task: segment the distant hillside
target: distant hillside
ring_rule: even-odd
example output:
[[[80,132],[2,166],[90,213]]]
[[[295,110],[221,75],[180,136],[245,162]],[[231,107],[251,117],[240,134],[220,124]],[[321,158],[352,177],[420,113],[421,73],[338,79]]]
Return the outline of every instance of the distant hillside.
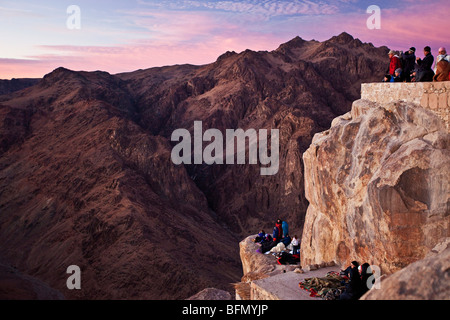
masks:
[[[15,92],[26,88],[34,85],[39,82],[40,79],[13,79],[11,80],[0,80],[0,95],[3,95]]]
[[[332,119],[350,110],[352,102],[359,98],[360,83],[380,80],[388,62],[386,47],[376,48],[344,33],[325,42],[306,41],[298,37],[271,52],[226,52],[216,62],[202,66],[183,65],[149,69],[115,75],[104,72],[78,72],[59,68],[47,75],[36,85],[0,98],[0,253],[20,271],[43,281],[69,298],[102,299],[184,299],[208,287],[231,290],[230,283],[238,281],[242,274],[238,244],[242,237],[265,228],[269,231],[278,217],[289,222],[291,232],[301,235],[307,204],[304,189],[302,154],[309,146],[314,134],[329,128]],[[204,129],[280,129],[280,169],[275,176],[260,176],[259,165],[174,165],[171,160],[171,133],[178,128],[192,129],[195,120],[202,121]],[[74,292],[66,289],[66,268],[73,264],[81,267],[83,290]]]

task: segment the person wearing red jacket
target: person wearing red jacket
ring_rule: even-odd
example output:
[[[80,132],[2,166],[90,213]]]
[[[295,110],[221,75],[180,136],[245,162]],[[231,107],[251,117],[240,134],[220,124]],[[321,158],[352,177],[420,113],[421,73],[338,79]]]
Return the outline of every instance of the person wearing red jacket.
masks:
[[[282,221],[279,219],[278,219],[275,225],[273,233],[273,241],[277,243],[280,242],[280,241],[283,237]]]
[[[395,74],[395,70],[400,68],[401,69],[402,67],[401,62],[398,56],[396,56],[394,51],[390,50],[388,54],[389,58],[390,58],[389,71],[388,71],[391,76],[394,76]]]

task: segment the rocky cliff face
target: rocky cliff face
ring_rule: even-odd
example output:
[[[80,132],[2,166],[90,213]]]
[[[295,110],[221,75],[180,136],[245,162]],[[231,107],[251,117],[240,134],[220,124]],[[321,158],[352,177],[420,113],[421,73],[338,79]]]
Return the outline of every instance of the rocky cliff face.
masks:
[[[413,104],[396,102],[381,105],[358,99],[350,112],[334,120],[330,129],[315,136],[311,145],[304,155],[306,196],[310,203],[307,213],[302,241],[301,265],[333,261],[345,265],[355,260],[380,266],[383,273],[395,272],[413,262],[423,258],[436,245],[444,241],[450,236],[449,195],[448,174],[450,167],[449,135],[446,130],[444,122],[430,111]]]
[[[0,255],[24,273],[42,280],[63,293],[68,298],[129,298],[172,299],[185,298],[207,287],[230,288],[230,283],[238,281],[242,273],[239,258],[238,243],[242,236],[257,232],[261,228],[271,228],[277,217],[290,221],[290,227],[300,235],[307,204],[304,194],[302,155],[309,145],[314,134],[329,128],[332,119],[348,111],[352,101],[358,98],[360,82],[379,80],[385,68],[387,48],[375,48],[345,34],[324,42],[308,41],[296,38],[272,52],[228,52],[211,64],[203,66],[185,65],[150,69],[115,75],[104,72],[76,72],[60,68],[47,75],[37,85],[0,98]],[[181,128],[191,130],[195,121],[202,121],[204,129],[280,129],[280,167],[277,176],[261,177],[258,165],[175,166],[170,159],[171,145],[170,137],[173,130]],[[66,289],[66,268],[73,264],[81,266],[83,290],[76,292]]]

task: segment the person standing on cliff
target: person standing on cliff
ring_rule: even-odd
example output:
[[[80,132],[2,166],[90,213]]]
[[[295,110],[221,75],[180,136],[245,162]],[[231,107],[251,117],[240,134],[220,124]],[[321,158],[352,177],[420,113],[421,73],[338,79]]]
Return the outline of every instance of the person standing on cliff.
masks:
[[[283,220],[282,223],[283,238],[284,237],[286,237],[289,233],[288,223],[287,222]]]
[[[416,82],[429,82],[433,81],[434,73],[432,69],[434,58],[432,54],[431,53],[431,49],[428,45],[424,49],[424,55],[425,55],[424,59],[418,58],[417,59],[417,63],[419,67],[416,74]]]
[[[416,60],[415,51],[416,51],[415,47],[411,47],[409,50],[401,55],[403,62],[403,78],[404,78],[406,82],[411,82],[411,74],[415,68]]]
[[[363,264],[358,268],[361,278],[361,289],[360,296],[364,295],[366,292],[370,290],[373,284],[374,283],[369,283],[370,280],[369,280],[372,275],[370,266],[367,262]]]
[[[447,61],[448,62],[450,62],[450,57],[447,53],[445,47],[440,47],[438,51],[438,56],[436,57],[436,61],[434,69],[435,74],[437,70],[437,66],[439,62],[443,59]]]
[[[281,240],[283,238],[282,221],[281,219],[278,219],[273,229],[272,240],[273,241],[262,243],[262,244],[260,249],[262,254],[270,250],[278,244]]]
[[[388,55],[390,59],[390,62],[388,70],[388,74],[392,76],[395,76],[395,70],[402,68],[401,62],[399,58],[392,49],[391,51],[389,51]]]
[[[450,55],[448,55],[445,48],[444,47],[440,47],[438,52],[439,54],[436,58],[436,62],[434,72],[435,72],[435,76],[433,77],[433,81],[449,81],[450,79],[449,71],[450,59]]]
[[[295,236],[293,237],[291,243],[293,247],[293,255],[299,254],[300,252],[300,246],[299,241],[297,235],[293,235]]]
[[[273,232],[273,241],[277,243],[280,242],[280,241],[283,237],[282,220],[280,219],[278,219],[275,225]]]
[[[437,61],[435,74],[433,78],[433,81],[449,81],[450,75],[450,63],[444,58],[446,57],[439,56]]]

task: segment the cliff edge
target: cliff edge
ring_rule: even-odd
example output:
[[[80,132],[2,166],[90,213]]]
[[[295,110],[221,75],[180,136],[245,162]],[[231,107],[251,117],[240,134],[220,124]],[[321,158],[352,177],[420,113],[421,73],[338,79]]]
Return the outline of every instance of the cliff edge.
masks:
[[[444,121],[434,113],[415,104],[401,101],[382,104],[359,99],[353,103],[351,112],[335,119],[330,129],[315,136],[310,147],[304,154],[306,198],[311,202],[307,211],[301,246],[301,265],[333,260],[340,265],[347,265],[353,260],[379,266],[383,274],[391,274],[425,257],[435,246],[448,240],[450,236],[449,195],[448,175],[450,167],[449,135]]]

